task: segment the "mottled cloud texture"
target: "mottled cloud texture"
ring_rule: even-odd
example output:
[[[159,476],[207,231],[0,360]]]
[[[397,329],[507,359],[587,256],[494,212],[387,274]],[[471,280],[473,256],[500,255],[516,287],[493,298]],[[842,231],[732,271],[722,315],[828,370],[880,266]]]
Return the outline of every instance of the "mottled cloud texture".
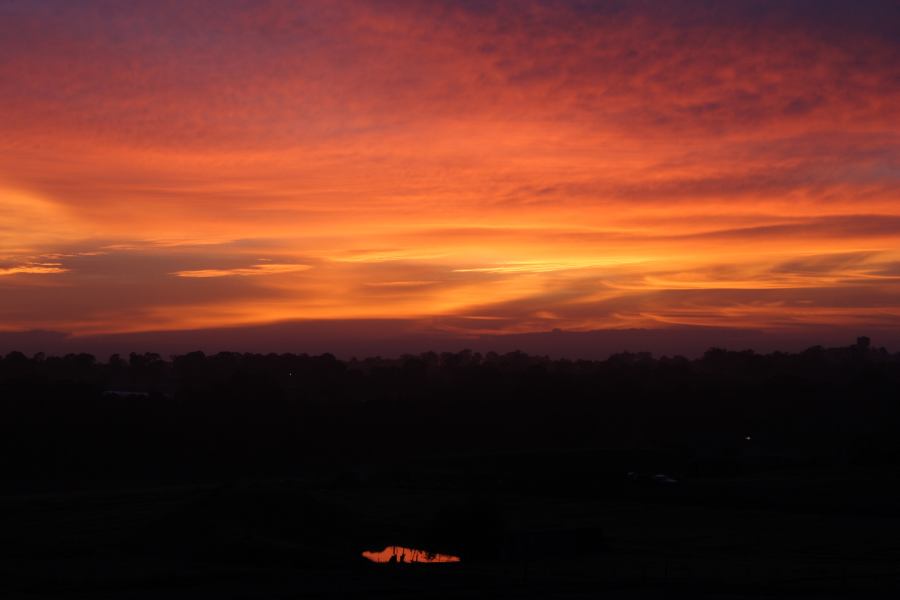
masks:
[[[397,319],[459,337],[544,331],[708,326],[810,334],[838,326],[875,335],[900,329],[900,11],[896,2],[764,1],[755,2],[589,1],[442,2],[118,1],[0,0],[0,331],[51,330],[83,335],[263,324],[289,320]]]

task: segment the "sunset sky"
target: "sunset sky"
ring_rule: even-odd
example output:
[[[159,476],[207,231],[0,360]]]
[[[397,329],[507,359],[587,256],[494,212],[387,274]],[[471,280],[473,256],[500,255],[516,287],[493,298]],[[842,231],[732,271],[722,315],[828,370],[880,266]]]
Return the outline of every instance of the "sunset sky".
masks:
[[[900,333],[900,6],[894,1],[627,2],[555,1],[136,1],[0,0],[0,331],[57,331],[77,336],[229,327],[291,321],[401,320],[414,329],[456,336],[606,329],[716,327],[803,334],[813,343],[818,333],[839,326],[877,337]]]

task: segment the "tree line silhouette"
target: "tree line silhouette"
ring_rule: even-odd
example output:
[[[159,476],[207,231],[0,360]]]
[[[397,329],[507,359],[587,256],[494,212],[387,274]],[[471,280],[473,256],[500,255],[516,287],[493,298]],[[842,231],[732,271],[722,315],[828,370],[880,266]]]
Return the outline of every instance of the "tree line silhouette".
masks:
[[[112,355],[105,363],[88,354],[29,357],[15,351],[0,359],[0,466],[4,486],[44,482],[207,479],[284,474],[312,466],[404,461],[415,457],[566,451],[619,451],[633,457],[647,451],[678,471],[726,472],[730,469],[790,464],[865,465],[893,464],[900,455],[900,354],[873,347],[865,337],[852,346],[837,348],[812,347],[802,352],[762,354],[713,348],[696,360],[624,352],[600,361],[551,359],[519,353],[428,353],[398,357],[339,360],[332,355],[258,354],[194,352],[165,359],[157,354]]]

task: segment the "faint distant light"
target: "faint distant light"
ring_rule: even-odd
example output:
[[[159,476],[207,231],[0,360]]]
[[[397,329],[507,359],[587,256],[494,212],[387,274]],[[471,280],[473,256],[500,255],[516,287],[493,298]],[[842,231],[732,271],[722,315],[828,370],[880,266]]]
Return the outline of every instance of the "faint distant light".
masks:
[[[750,435],[746,435],[744,439],[748,441],[750,441],[752,439]]]

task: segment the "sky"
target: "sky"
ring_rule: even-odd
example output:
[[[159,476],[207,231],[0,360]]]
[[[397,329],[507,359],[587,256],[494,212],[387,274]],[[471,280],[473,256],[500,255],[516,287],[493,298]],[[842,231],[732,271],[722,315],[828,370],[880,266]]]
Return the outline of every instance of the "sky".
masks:
[[[394,1],[0,0],[0,339],[19,343],[28,332],[55,332],[75,341],[154,332],[232,332],[219,342],[240,350],[246,331],[269,331],[280,322],[335,333],[334,345],[383,323],[375,339],[401,325],[404,333],[463,340],[560,332],[652,330],[689,341],[696,331],[738,331],[813,344],[836,331],[900,340],[900,6],[897,2],[801,0],[742,2],[519,0],[506,2]]]

